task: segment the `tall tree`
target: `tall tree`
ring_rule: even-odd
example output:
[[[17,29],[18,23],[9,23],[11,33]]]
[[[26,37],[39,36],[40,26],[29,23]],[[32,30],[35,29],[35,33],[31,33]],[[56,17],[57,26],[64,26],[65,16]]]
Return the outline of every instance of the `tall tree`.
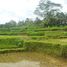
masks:
[[[23,26],[25,24],[23,20],[18,22],[18,26]]]
[[[60,8],[62,8],[61,4],[54,3],[48,0],[41,0],[38,6],[36,9],[34,13],[37,14],[38,16],[41,16],[45,21],[46,24],[48,24],[50,20],[53,20],[54,21],[56,18],[54,18],[57,12],[60,12]],[[54,19],[54,20],[53,20]]]
[[[39,4],[34,13],[44,18],[46,18],[46,17],[50,15],[48,14],[51,14],[56,13],[54,12],[61,10],[59,8],[63,7],[59,4],[54,3],[48,0],[41,0]]]
[[[12,20],[8,22],[4,25],[7,27],[15,27],[16,25],[16,21]]]

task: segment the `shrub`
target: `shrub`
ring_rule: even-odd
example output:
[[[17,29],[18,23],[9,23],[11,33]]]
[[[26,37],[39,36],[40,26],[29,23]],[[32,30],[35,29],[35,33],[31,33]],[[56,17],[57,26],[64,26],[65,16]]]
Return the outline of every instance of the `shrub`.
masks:
[[[67,58],[67,45],[63,45],[62,48],[62,56],[65,58]]]

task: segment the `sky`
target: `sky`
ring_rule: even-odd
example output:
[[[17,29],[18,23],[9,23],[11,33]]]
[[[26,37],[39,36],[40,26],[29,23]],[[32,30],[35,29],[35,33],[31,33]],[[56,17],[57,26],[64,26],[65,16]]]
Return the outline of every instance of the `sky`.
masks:
[[[40,0],[0,0],[0,24],[3,24],[10,21],[11,20],[15,20],[17,22],[25,19],[26,18],[30,18],[34,19],[36,17],[33,13],[39,3]],[[67,0],[51,0],[51,1],[62,4],[63,8],[64,6],[63,11],[67,11],[67,10],[66,6],[67,7],[66,3],[67,5]]]

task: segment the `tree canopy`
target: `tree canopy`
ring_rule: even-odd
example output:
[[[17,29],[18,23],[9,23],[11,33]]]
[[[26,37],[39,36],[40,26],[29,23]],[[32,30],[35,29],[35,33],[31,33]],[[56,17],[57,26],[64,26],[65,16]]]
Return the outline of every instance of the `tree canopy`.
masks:
[[[50,25],[50,26],[59,25],[57,26],[62,25],[63,25],[67,24],[67,14],[61,11],[62,5],[60,4],[55,3],[48,0],[40,0],[39,4],[35,11],[34,12],[35,14],[43,18],[44,22],[44,24],[45,26]]]

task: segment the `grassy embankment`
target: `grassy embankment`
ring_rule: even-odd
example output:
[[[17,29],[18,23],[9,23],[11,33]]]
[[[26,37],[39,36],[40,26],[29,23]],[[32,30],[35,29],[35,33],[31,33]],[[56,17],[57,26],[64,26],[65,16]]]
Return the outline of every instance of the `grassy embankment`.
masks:
[[[19,28],[15,28],[7,29],[7,27],[5,31],[5,29],[0,29],[0,53],[8,52],[19,51],[35,51],[42,52],[57,56],[66,57],[67,57],[67,27],[57,27],[43,28],[28,28],[22,29],[21,27]]]

